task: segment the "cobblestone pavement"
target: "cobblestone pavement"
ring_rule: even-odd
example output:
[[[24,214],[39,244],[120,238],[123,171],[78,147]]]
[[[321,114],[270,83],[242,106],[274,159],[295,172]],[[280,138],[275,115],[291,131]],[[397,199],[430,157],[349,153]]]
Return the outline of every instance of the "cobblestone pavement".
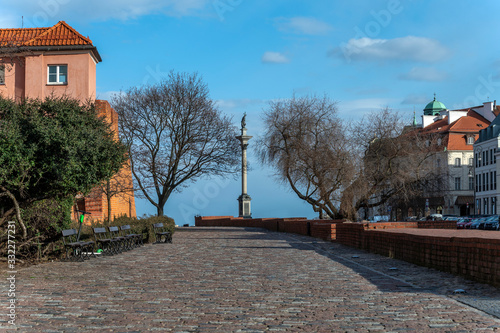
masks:
[[[500,330],[499,289],[469,281],[440,272],[308,237],[254,229],[224,228],[191,228],[176,232],[173,244],[149,245],[111,257],[105,257],[82,262],[54,262],[18,270],[16,277],[17,315],[15,326],[9,325],[5,316],[7,305],[7,283],[0,284],[0,331],[10,328],[25,332],[70,332],[93,331],[127,332],[160,331],[183,332],[434,332],[464,332]],[[455,289],[464,289],[466,294],[454,294]]]

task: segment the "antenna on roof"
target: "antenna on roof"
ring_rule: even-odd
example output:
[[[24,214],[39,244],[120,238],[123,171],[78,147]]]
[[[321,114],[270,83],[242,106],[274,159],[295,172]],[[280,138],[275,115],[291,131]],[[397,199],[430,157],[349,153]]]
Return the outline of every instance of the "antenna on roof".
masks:
[[[22,15],[22,27],[20,28],[24,28],[24,18]]]

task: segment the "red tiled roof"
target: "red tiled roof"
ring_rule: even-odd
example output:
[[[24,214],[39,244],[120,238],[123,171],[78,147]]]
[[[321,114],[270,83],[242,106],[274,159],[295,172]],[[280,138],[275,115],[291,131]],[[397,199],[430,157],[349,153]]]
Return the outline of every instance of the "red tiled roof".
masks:
[[[491,122],[480,115],[471,109],[465,109],[462,111],[468,111],[466,116],[463,116],[450,124],[448,124],[448,116],[433,123],[422,129],[421,128],[421,133],[426,134],[441,134],[443,138],[443,142],[446,146],[447,150],[457,151],[458,150],[473,150],[473,146],[467,144],[467,135],[474,134],[476,139],[478,138],[479,131],[488,127]]]
[[[469,110],[466,116],[460,118],[454,122],[449,131],[464,132],[479,132],[479,130],[487,128],[489,126],[490,122],[480,115],[473,110]]]
[[[6,29],[0,29],[0,46],[66,46],[87,45],[92,46],[92,41],[88,38],[84,37],[73,28],[63,21],[60,21],[52,27],[44,28],[28,28]]]
[[[473,149],[473,145],[468,145],[467,142],[467,138],[465,134],[453,133],[449,133],[448,137],[447,148],[447,149],[452,151],[461,150],[468,150],[472,151]],[[479,135],[475,133],[475,139],[477,139]]]

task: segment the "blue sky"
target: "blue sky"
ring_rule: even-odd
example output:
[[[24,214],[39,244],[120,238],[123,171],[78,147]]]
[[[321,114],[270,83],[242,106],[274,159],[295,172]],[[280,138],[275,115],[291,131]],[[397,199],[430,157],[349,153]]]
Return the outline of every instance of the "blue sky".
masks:
[[[500,2],[493,0],[473,1],[415,0],[300,1],[296,0],[186,0],[182,1],[130,0],[86,1],[52,0],[28,1],[2,1],[1,28],[20,28],[24,16],[24,27],[47,27],[64,20],[82,34],[90,37],[103,58],[97,69],[97,84],[98,98],[107,99],[113,94],[133,86],[155,83],[171,70],[200,73],[208,85],[212,96],[224,112],[233,116],[237,126],[246,111],[248,134],[257,138],[262,131],[261,113],[270,100],[288,98],[294,94],[327,94],[338,102],[339,114],[348,121],[358,119],[368,112],[387,107],[397,110],[411,122],[414,108],[418,116],[434,95],[450,109],[478,105],[488,100],[500,99],[500,45],[498,41],[500,30],[495,15],[500,11]],[[204,179],[173,195],[166,206],[166,212],[180,224],[193,224],[193,215],[238,215],[237,198],[241,190],[239,179]],[[257,162],[251,139],[249,149],[250,166],[248,192],[252,198],[252,212],[254,217],[316,216],[311,208],[273,178],[273,171]],[[143,200],[137,199],[138,215],[155,213],[154,207]]]

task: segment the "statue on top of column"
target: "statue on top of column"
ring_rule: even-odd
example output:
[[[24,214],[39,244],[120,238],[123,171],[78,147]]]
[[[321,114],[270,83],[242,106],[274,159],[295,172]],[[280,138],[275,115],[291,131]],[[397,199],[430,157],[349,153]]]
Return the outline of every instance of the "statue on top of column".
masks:
[[[246,128],[246,112],[244,112],[244,114],[242,118],[241,123],[242,128]]]

